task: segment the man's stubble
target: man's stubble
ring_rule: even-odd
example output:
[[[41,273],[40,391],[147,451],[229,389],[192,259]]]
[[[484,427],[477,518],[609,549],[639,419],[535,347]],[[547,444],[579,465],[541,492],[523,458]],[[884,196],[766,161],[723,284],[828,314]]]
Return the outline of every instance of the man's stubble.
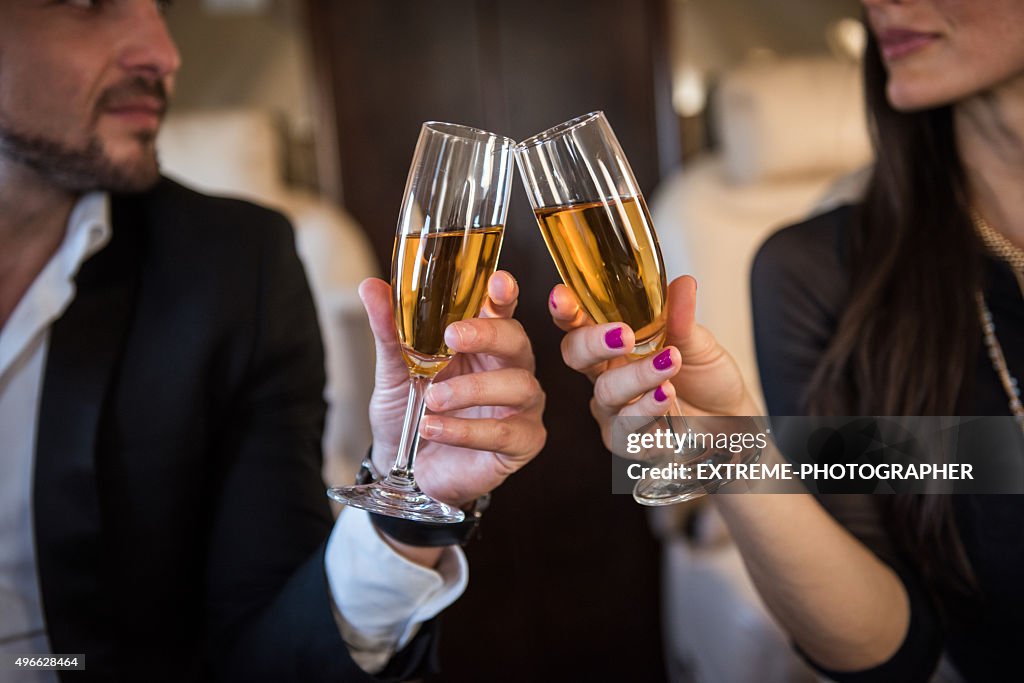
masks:
[[[159,168],[154,133],[140,132],[135,135],[142,152],[132,161],[116,162],[106,153],[100,136],[94,132],[90,133],[84,145],[76,146],[53,136],[28,131],[12,122],[10,117],[0,110],[0,156],[30,169],[59,188],[68,192],[83,193],[98,190],[112,192],[141,192],[154,185],[159,179]],[[162,84],[139,78],[132,78],[108,90],[100,99],[97,110],[137,93],[159,98],[166,107],[167,95]],[[94,128],[98,117],[98,113],[90,123]]]
[[[105,152],[98,136],[92,133],[85,145],[75,148],[59,140],[17,131],[0,118],[0,155],[11,161],[25,166],[63,190],[76,193],[83,193],[96,190],[115,192],[139,192],[149,188],[159,179],[159,167],[152,135],[139,136],[139,144],[148,148],[137,163],[115,163]]]

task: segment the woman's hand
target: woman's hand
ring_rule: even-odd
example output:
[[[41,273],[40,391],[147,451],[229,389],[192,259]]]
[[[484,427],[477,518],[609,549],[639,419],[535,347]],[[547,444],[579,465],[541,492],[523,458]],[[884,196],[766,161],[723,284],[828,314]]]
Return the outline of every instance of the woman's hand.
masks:
[[[547,437],[541,420],[546,397],[534,375],[535,364],[531,344],[519,322],[511,318],[518,299],[518,285],[509,273],[498,271],[488,282],[488,297],[478,318],[451,324],[445,332],[445,342],[456,354],[450,364],[440,373],[427,394],[427,413],[420,425],[421,445],[415,463],[415,477],[424,492],[449,504],[464,505],[490,491],[532,459],[540,451]],[[373,277],[362,282],[359,291],[375,337],[376,365],[375,386],[370,407],[374,464],[380,473],[389,472],[396,456],[409,388],[409,370],[402,356],[393,319],[390,285]]]
[[[599,424],[606,447],[611,447],[611,419],[620,416],[653,416],[665,414],[671,405],[671,397],[676,396],[684,413],[691,415],[755,415],[761,413],[747,390],[737,364],[709,331],[695,323],[696,282],[691,276],[683,276],[670,283],[667,294],[668,317],[664,350],[645,358],[631,361],[628,356],[635,343],[634,332],[624,323],[596,324],[580,307],[571,291],[561,284],[554,288],[549,299],[549,310],[556,325],[567,332],[561,346],[564,361],[570,367],[588,376],[595,384],[590,409]]]
[[[897,575],[831,517],[809,494],[774,495],[719,495],[713,497],[744,560],[745,566],[769,609],[803,651],[827,668],[852,671],[873,667],[890,658],[905,638],[909,621],[909,605],[906,591]],[[610,422],[616,416],[651,416],[664,414],[670,403],[655,393],[660,389],[667,398],[676,393],[686,414],[747,416],[761,414],[745,387],[736,363],[707,330],[695,324],[696,281],[682,276],[671,283],[668,294],[668,318],[665,357],[672,365],[661,370],[654,364],[659,354],[631,362],[627,356],[635,341],[631,329],[619,323],[596,325],[580,309],[572,293],[564,286],[555,287],[548,305],[554,321],[566,332],[562,347],[564,361],[596,382],[590,409],[600,423],[605,444],[611,449]]]

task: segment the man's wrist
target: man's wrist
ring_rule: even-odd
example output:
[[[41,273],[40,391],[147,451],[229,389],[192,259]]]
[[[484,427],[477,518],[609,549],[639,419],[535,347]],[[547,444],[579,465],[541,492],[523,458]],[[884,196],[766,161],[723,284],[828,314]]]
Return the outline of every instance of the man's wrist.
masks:
[[[456,523],[437,523],[413,521],[371,512],[369,516],[372,524],[384,540],[397,550],[400,546],[411,550],[415,548],[426,548],[435,549],[453,545],[465,545],[476,535],[483,512],[489,506],[490,494],[486,494],[472,502],[466,512],[464,521]],[[367,457],[363,462],[357,474],[356,483],[362,485],[372,483],[380,478],[375,469],[371,458]],[[425,552],[416,554],[424,559],[437,558]]]
[[[368,512],[354,508],[344,510],[336,523],[328,542],[324,562],[332,599],[338,610],[338,619],[343,638],[357,663],[367,671],[379,671],[392,654],[406,646],[415,633],[418,625],[432,618],[453,602],[465,589],[468,573],[465,555],[459,548],[444,548],[435,568],[426,568],[397,552],[372,526]]]
[[[416,546],[407,544],[397,540],[375,527],[376,532],[387,545],[404,558],[414,563],[429,569],[436,568],[444,552],[445,546],[432,547],[428,546]]]

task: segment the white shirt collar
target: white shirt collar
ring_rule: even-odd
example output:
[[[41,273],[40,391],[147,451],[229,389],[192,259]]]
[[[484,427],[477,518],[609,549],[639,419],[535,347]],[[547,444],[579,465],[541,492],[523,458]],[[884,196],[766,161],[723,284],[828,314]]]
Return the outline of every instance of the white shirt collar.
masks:
[[[73,299],[75,291],[74,279],[83,264],[109,242],[112,233],[109,195],[104,192],[94,192],[82,196],[72,209],[62,243],[23,296],[0,332],[0,378],[31,341],[31,340],[60,316]]]
[[[110,198],[107,192],[92,192],[81,197],[74,207],[69,217],[67,233],[59,252],[66,252],[62,274],[70,279],[74,277],[84,262],[108,243],[112,232],[110,217]]]

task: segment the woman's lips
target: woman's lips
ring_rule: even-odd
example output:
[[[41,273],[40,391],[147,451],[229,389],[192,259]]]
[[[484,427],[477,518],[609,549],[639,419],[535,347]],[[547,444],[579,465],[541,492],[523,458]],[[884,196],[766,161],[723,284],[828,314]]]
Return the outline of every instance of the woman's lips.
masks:
[[[938,34],[921,32],[905,29],[886,29],[879,34],[878,39],[883,56],[887,61],[898,59],[918,51],[931,44],[939,38]]]

